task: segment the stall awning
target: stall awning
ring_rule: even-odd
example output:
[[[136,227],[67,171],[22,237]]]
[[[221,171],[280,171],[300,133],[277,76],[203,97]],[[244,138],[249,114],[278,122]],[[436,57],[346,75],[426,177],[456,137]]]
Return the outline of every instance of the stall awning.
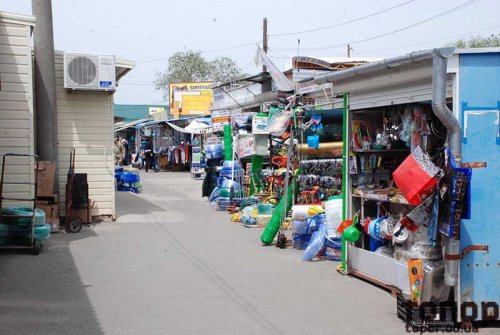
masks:
[[[145,119],[141,119],[126,123],[121,122],[115,123],[114,127],[114,131],[120,131],[129,128],[136,128],[136,125],[144,123],[150,120],[151,119],[147,118]]]
[[[247,109],[260,106],[264,103],[273,102],[277,101],[278,93],[277,91],[272,91],[270,92],[266,92],[258,94],[254,96],[250,96],[245,103],[234,103],[223,106],[213,107],[208,108],[210,111],[219,110],[229,110],[231,111],[236,110]]]
[[[178,126],[173,123],[174,122],[167,121],[167,124],[177,131],[184,133],[196,134],[200,134],[203,129],[209,128],[213,125],[210,118],[204,118],[202,119],[193,119],[189,125],[184,128]]]

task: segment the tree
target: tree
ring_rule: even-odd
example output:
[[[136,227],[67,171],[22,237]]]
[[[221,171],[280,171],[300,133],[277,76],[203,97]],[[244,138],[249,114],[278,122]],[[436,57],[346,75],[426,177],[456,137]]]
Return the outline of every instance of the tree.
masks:
[[[500,47],[500,34],[493,34],[488,37],[483,38],[479,36],[469,38],[468,40],[464,39],[460,39],[447,45],[457,48],[473,48],[496,47]]]
[[[211,80],[217,82],[223,82],[232,80],[240,78],[242,75],[240,68],[237,65],[235,61],[227,57],[218,57],[208,63]]]
[[[157,78],[154,83],[157,90],[164,90],[168,91],[170,83],[177,82],[186,82],[209,81],[222,82],[232,80],[239,78],[242,74],[240,69],[237,65],[235,61],[227,57],[219,57],[209,61],[202,56],[200,51],[186,50],[188,51],[178,51],[168,59],[168,67],[166,73],[159,73]]]

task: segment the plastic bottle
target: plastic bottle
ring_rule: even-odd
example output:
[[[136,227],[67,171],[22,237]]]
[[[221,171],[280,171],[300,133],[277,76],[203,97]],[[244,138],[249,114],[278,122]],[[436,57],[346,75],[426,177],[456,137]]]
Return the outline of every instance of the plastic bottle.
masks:
[[[342,221],[342,196],[333,196],[328,198],[328,199],[325,203],[325,209],[327,232],[327,236],[332,237],[336,237],[339,235],[336,231],[338,227]]]

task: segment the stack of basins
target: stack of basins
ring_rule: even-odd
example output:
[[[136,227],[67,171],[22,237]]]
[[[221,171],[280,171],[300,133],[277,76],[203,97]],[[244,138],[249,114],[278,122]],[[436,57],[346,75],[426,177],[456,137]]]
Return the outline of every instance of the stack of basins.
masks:
[[[117,182],[117,187],[119,191],[132,191],[138,193],[142,185],[140,181],[140,177],[138,171],[123,171],[123,168],[115,168],[115,178]]]
[[[217,182],[217,188],[213,191],[209,201],[212,203],[217,210],[225,211],[230,204],[231,200],[237,199],[245,196],[240,183],[244,173],[238,161],[224,161],[221,167],[218,168],[219,176]]]

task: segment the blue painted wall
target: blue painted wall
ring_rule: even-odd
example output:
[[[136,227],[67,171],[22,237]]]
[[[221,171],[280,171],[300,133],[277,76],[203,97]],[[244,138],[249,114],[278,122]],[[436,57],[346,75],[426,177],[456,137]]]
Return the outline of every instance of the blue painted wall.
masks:
[[[500,108],[500,53],[483,53],[479,54],[460,54],[460,80],[459,84],[462,128],[466,117],[468,125],[467,136],[463,142],[463,162],[487,162],[487,168],[473,169],[472,182],[472,216],[470,220],[462,220],[461,231],[461,250],[470,245],[489,245],[489,252],[473,251],[465,255],[461,262],[460,271],[461,301],[473,301],[480,307],[482,302],[493,301],[500,304],[500,140],[498,136],[499,128],[497,112]],[[482,310],[478,309],[479,320],[482,316]]]

